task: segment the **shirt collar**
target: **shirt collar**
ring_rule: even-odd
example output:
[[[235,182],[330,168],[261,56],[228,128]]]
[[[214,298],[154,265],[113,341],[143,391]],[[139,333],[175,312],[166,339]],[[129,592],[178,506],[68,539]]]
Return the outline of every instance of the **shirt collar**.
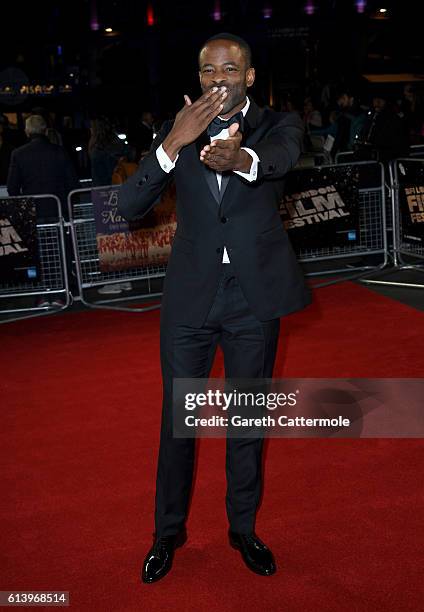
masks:
[[[247,96],[245,105],[242,109],[241,111],[244,117],[245,117],[247,113],[250,106],[250,100]]]

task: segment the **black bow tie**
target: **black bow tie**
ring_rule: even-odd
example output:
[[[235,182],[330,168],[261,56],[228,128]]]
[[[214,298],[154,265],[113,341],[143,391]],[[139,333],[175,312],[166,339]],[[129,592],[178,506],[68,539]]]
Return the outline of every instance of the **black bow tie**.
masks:
[[[218,135],[223,129],[227,129],[234,123],[239,123],[239,131],[241,132],[243,131],[244,119],[243,113],[240,111],[227,120],[224,120],[217,117],[210,123],[207,129],[207,134],[211,137]]]

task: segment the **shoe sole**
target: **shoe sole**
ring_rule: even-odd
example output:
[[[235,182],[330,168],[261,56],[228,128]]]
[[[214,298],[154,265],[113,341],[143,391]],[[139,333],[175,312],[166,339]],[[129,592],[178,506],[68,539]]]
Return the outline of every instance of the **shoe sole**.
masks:
[[[231,547],[236,550],[240,552],[243,560],[247,568],[253,572],[259,575],[264,576],[270,576],[276,573],[277,569],[276,568],[270,573],[262,572],[251,565],[246,561],[240,547],[235,541],[230,538],[229,537],[229,542]]]

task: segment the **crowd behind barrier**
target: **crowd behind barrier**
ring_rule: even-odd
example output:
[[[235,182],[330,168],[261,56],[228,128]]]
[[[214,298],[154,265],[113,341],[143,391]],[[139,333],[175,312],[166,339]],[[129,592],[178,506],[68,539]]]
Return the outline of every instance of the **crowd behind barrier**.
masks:
[[[343,153],[356,153],[356,161],[370,159],[378,149],[378,160],[383,162],[403,156],[420,155],[419,147],[424,145],[424,97],[423,86],[420,82],[372,83],[363,78],[343,75],[337,78],[324,81],[317,77],[281,90],[274,95],[273,108],[278,111],[297,113],[302,118],[305,128],[302,159],[304,165],[337,163],[337,156]],[[97,185],[107,184],[105,172],[110,167],[114,167],[119,158],[126,157],[129,164],[138,162],[164,121],[172,116],[167,113],[159,116],[146,109],[141,112],[109,111],[107,115],[89,108],[64,112],[57,109],[37,106],[29,110],[0,114],[0,185],[6,184],[12,151],[26,143],[23,127],[29,117],[36,115],[42,118],[46,126],[46,136],[50,142],[66,150],[80,178],[92,177]],[[259,98],[265,92],[256,92]]]
[[[85,187],[72,191],[68,197],[69,221],[64,221],[60,203],[57,197],[48,194],[34,196],[34,201],[49,198],[56,203],[57,215],[55,220],[37,220],[37,230],[40,272],[39,278],[21,283],[0,282],[0,299],[10,305],[1,309],[1,314],[19,314],[26,317],[62,310],[69,306],[73,299],[81,299],[85,306],[140,311],[157,307],[153,305],[136,308],[126,305],[128,301],[151,297],[159,298],[161,294],[159,280],[165,276],[166,263],[152,263],[114,270],[102,270],[93,196],[96,192],[116,194],[119,190],[119,184],[97,188]],[[307,195],[315,175],[324,172],[327,177],[333,172],[355,172],[358,178],[357,206],[359,215],[359,237],[353,244],[316,244],[315,239],[310,244],[303,242],[299,245],[293,242],[299,261],[305,265],[305,274],[309,276],[342,275],[353,272],[360,278],[387,269],[411,267],[410,258],[421,260],[413,265],[420,270],[424,254],[423,241],[408,239],[404,214],[403,187],[410,189],[409,180],[419,191],[416,214],[420,213],[424,180],[424,159],[406,158],[392,161],[388,177],[383,164],[374,161],[327,165],[311,169],[299,167],[293,172],[298,174],[296,185],[304,186]],[[138,282],[133,292],[118,297],[100,298],[98,287],[118,282]],[[388,244],[387,235],[385,182],[390,184],[393,243]],[[33,300],[43,298],[51,302],[40,305]],[[308,269],[309,264],[318,264],[318,269]],[[16,202],[20,197],[9,197],[7,201]],[[52,304],[52,296],[62,299]],[[28,305],[28,298],[34,301]]]
[[[359,180],[357,197],[358,207],[358,238],[351,244],[347,242],[341,245],[323,244],[317,245],[315,240],[313,245],[303,243],[295,248],[300,263],[320,264],[320,270],[305,273],[312,276],[348,272],[382,269],[388,262],[386,238],[386,223],[384,181],[384,170],[381,164],[374,162],[362,162],[338,167],[339,171],[343,169],[357,171]],[[83,304],[95,307],[99,305],[98,296],[89,291],[109,283],[129,282],[142,280],[146,282],[148,291],[142,297],[151,296],[151,280],[164,277],[167,265],[151,261],[145,266],[135,266],[128,270],[120,270],[102,271],[99,253],[95,214],[91,190],[81,189],[73,192],[69,195],[68,201],[79,290]],[[306,190],[314,175],[323,169],[327,172],[338,168],[334,165],[310,169],[300,168],[296,171],[300,176],[300,186],[302,186],[302,177],[308,173],[310,179],[304,183]],[[373,264],[364,264],[362,260],[369,255],[374,255]],[[116,186],[95,189],[113,192],[120,188]],[[110,304],[123,298],[106,301]],[[314,183],[319,184],[319,175]]]

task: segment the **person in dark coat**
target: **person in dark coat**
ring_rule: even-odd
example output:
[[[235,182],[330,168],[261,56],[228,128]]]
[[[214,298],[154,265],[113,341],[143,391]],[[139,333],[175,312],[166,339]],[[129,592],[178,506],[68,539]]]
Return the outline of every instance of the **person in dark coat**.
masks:
[[[154,138],[154,119],[153,114],[149,111],[143,111],[141,119],[134,128],[130,129],[128,137],[130,143],[135,149],[137,162],[140,161],[144,154],[148,153]]]
[[[93,187],[104,186],[108,186],[112,184],[112,175],[121,157],[128,157],[129,148],[124,141],[120,140],[114,129],[112,124],[109,119],[103,117],[91,120],[91,136],[89,144],[89,152],[91,164]]]
[[[11,154],[13,150],[13,147],[8,138],[7,135],[8,130],[7,129],[8,122],[5,116],[0,115],[0,185],[6,184]]]
[[[384,163],[397,158],[408,154],[408,141],[406,128],[400,117],[391,109],[386,96],[382,93],[376,93],[373,98],[372,106],[363,127],[361,137],[361,145],[358,150],[358,153],[363,155],[363,159],[376,159]]]
[[[7,189],[10,196],[48,194],[56,195],[61,202],[63,216],[67,219],[67,195],[72,190],[78,188],[78,179],[71,161],[63,147],[51,143],[46,136],[47,125],[43,117],[36,115],[32,115],[26,119],[25,130],[26,134],[29,139],[28,143],[12,151],[7,181]],[[57,217],[57,209],[53,199],[37,200],[37,219]]]
[[[301,153],[304,129],[302,119],[296,113],[278,113],[268,108],[260,108],[246,92],[255,80],[250,48],[245,41],[230,33],[223,33],[208,40],[199,51],[199,76],[202,95],[193,103],[188,95],[184,96],[185,104],[173,121],[166,121],[137,170],[121,187],[118,198],[118,213],[129,221],[147,214],[174,177],[177,197],[177,226],[167,267],[161,310],[160,342],[163,389],[162,420],[157,468],[154,542],[143,563],[142,581],[149,584],[163,578],[172,568],[174,549],[184,544],[195,457],[194,438],[173,436],[174,394],[173,381],[178,378],[208,379],[217,346],[221,345],[224,355],[226,379],[243,378],[272,378],[281,317],[309,305],[310,295],[279,214],[279,204],[283,192],[285,175],[294,167]],[[263,436],[248,439],[229,436],[227,440],[226,456],[228,536],[230,545],[239,550],[248,569],[268,577],[277,570],[271,550],[255,534],[255,518],[261,492]],[[183,75],[184,62],[176,57],[176,64]],[[223,555],[214,559],[223,568]],[[152,410],[148,401],[143,408]]]
[[[129,146],[124,141],[119,138],[110,119],[106,117],[100,117],[91,121],[91,135],[88,147],[91,165],[92,183],[92,187],[108,186],[112,185],[112,178],[115,169],[120,161],[129,161],[131,158],[131,152]],[[98,292],[105,295],[112,294],[120,294],[123,290],[128,291],[132,289],[131,282],[127,282],[108,284],[99,288]]]

